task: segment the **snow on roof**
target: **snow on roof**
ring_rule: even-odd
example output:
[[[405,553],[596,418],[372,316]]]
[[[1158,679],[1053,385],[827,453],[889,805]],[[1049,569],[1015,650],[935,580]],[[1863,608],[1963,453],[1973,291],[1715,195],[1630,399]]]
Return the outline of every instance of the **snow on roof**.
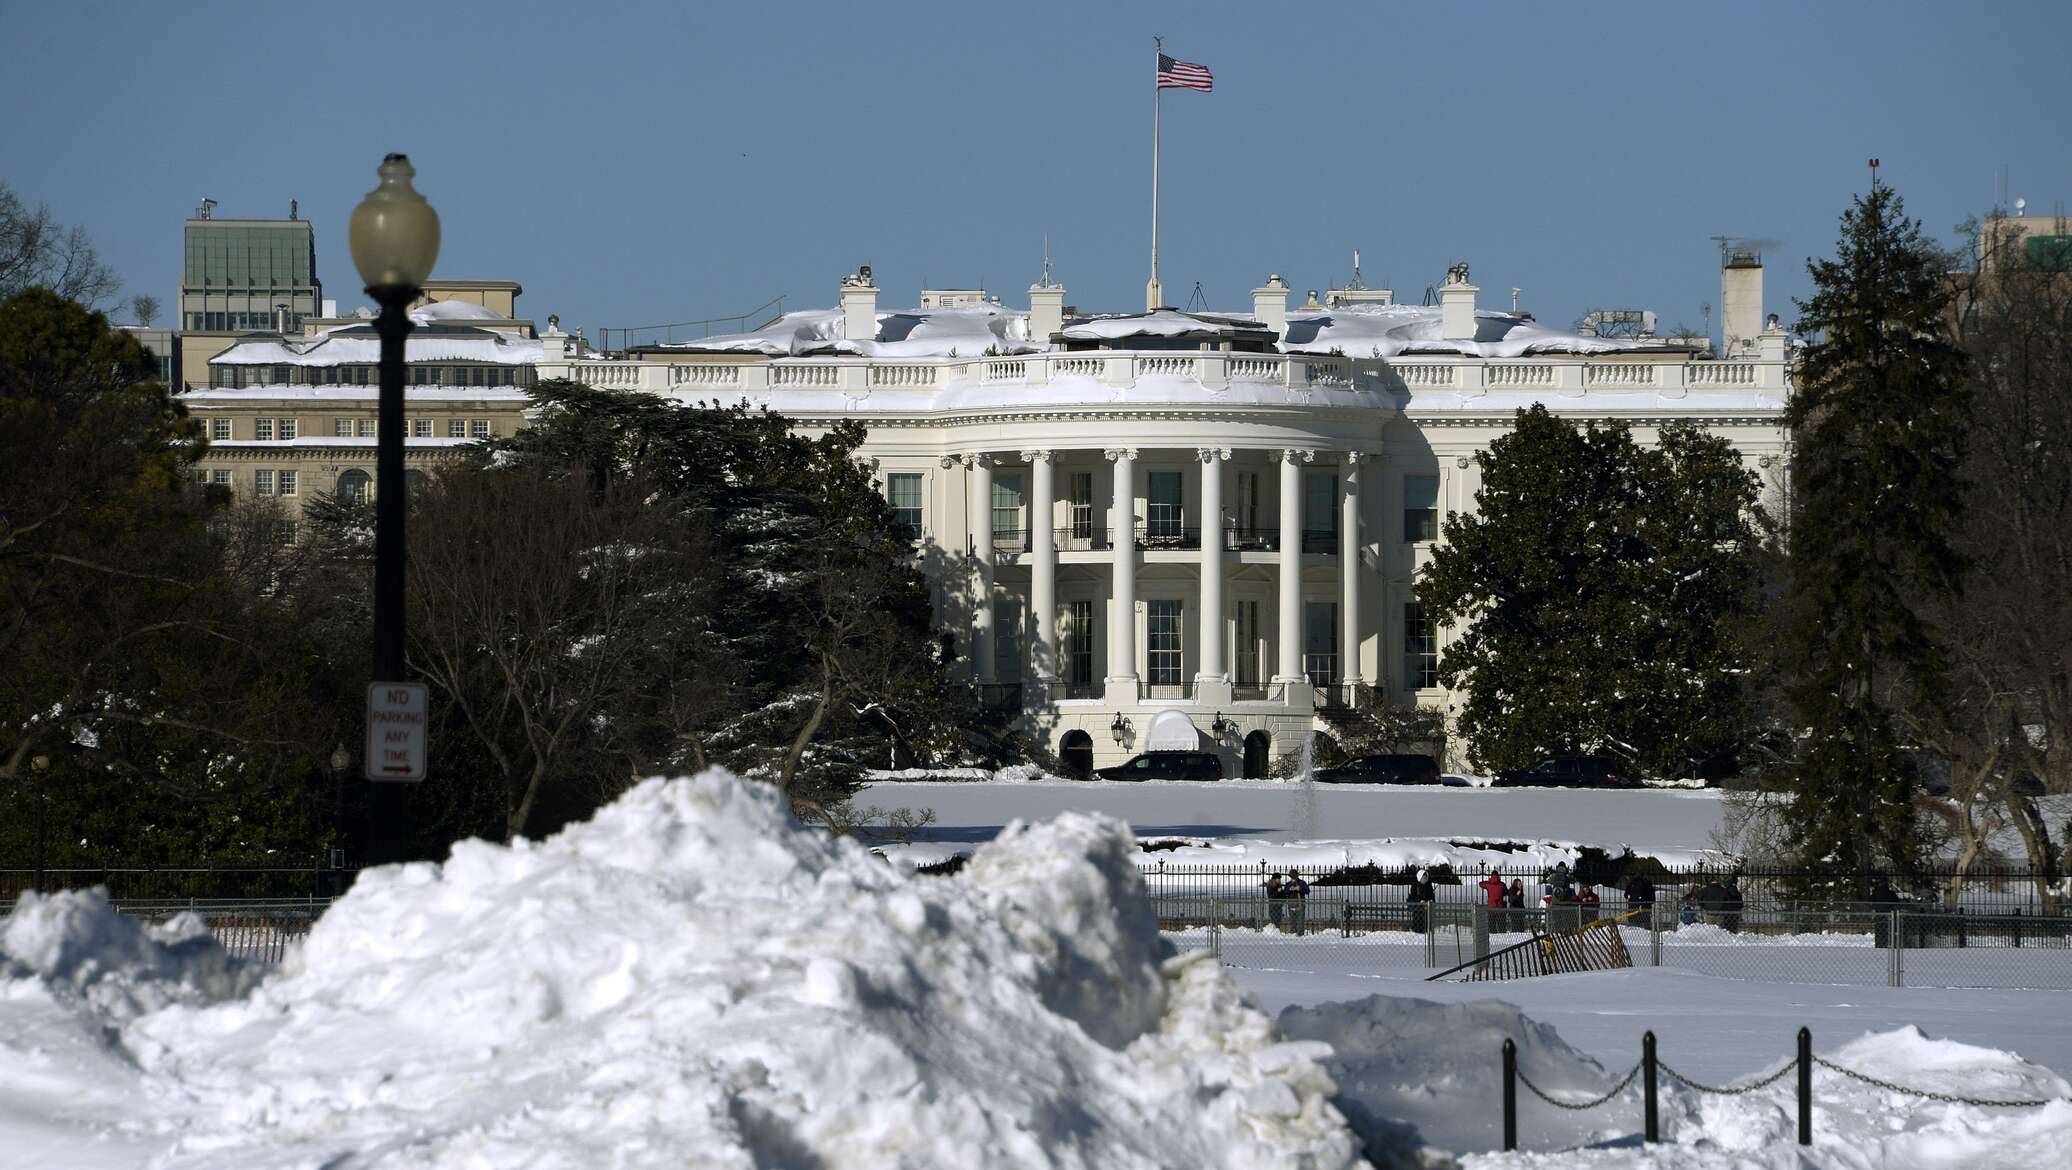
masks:
[[[1601,354],[1627,352],[1663,352],[1673,348],[1658,340],[1640,341],[1581,336],[1546,326],[1521,315],[1485,310],[1476,311],[1476,338],[1472,341],[1444,340],[1440,306],[1354,304],[1321,311],[1308,309],[1291,311],[1279,349],[1292,353],[1327,353],[1335,350],[1355,358],[1378,356],[1389,359],[1408,354],[1457,355],[1487,358],[1512,358],[1538,354]]]
[[[485,306],[469,302],[457,301],[432,301],[410,310],[409,315],[415,321],[422,322],[441,321],[483,321],[508,322],[513,320]]]
[[[374,403],[379,399],[379,386],[335,386],[273,385],[236,388],[196,388],[179,394],[181,401],[193,405],[228,405],[261,401],[287,400]],[[406,402],[472,402],[505,404],[527,402],[532,397],[526,391],[511,387],[482,388],[413,386],[405,385]]]
[[[376,363],[379,359],[379,338],[371,324],[357,324],[329,329],[307,338],[270,338],[241,341],[209,360],[211,365],[255,365],[278,364],[317,367]],[[465,361],[505,365],[537,365],[545,356],[542,342],[477,327],[434,323],[412,330],[405,342],[406,363]]]
[[[758,330],[745,333],[721,335],[660,347],[689,352],[759,353],[770,356],[851,355],[890,358],[978,357],[990,349],[997,354],[1017,354],[1048,350],[1048,341],[1029,339],[1026,312],[993,304],[943,309],[917,308],[876,313],[877,333],[872,339],[848,338],[844,315],[840,309],[806,310],[788,313]]]
[[[1263,323],[1236,315],[1203,315],[1162,308],[1144,313],[1092,316],[1063,327],[1059,335],[1070,340],[1093,341],[1121,340],[1136,337],[1174,337],[1205,333],[1232,337],[1243,331],[1263,331],[1267,328]]]

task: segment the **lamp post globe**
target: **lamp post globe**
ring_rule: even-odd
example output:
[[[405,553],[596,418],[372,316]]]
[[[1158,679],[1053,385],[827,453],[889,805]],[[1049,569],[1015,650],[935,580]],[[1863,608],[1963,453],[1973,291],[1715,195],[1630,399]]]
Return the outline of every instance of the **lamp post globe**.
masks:
[[[390,153],[378,167],[379,183],[353,211],[349,226],[349,243],[354,262],[370,294],[387,289],[410,289],[413,295],[432,270],[440,248],[440,225],[437,213],[411,183],[416,172],[404,154]]]

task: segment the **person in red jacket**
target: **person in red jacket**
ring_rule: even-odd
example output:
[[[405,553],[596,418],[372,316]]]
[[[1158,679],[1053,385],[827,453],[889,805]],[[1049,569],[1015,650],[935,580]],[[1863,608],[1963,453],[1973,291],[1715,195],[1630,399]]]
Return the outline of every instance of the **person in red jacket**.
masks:
[[[1493,909],[1501,909],[1505,906],[1504,896],[1508,888],[1498,872],[1493,871],[1477,885],[1484,893],[1486,907]]]

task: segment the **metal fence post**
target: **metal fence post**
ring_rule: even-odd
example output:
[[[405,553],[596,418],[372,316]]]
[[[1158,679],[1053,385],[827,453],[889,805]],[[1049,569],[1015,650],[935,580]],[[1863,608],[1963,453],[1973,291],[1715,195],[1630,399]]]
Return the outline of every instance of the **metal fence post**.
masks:
[[[1425,957],[1425,966],[1430,969],[1439,966],[1439,956],[1438,937],[1440,929],[1440,915],[1438,906],[1436,902],[1425,904],[1425,928],[1423,938]]]
[[[1902,911],[1895,910],[1890,912],[1888,962],[1888,986],[1899,987],[1903,986],[1903,961],[1902,957],[1906,941],[1904,934],[1904,916]]]
[[[1662,966],[1662,922],[1663,906],[1658,901],[1650,904],[1648,919],[1650,935],[1649,948],[1651,965],[1658,968]]]
[[[1516,1103],[1516,1046],[1514,1041],[1506,1038],[1502,1047],[1502,1073],[1503,1149],[1507,1152],[1517,1149]]]
[[[1644,1141],[1648,1143],[1659,1141],[1658,1120],[1656,1039],[1653,1031],[1644,1031],[1642,1060],[1644,1087]]]
[[[1797,1043],[1798,1070],[1797,1085],[1798,1107],[1798,1124],[1797,1141],[1802,1146],[1810,1146],[1812,1142],[1811,1090],[1812,1070],[1812,1055],[1810,1029],[1803,1026],[1798,1032]]]

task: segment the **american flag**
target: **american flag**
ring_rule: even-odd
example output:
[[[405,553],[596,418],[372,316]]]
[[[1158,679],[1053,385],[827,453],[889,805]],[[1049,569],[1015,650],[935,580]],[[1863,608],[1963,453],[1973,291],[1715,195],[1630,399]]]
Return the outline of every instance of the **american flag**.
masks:
[[[1213,79],[1210,70],[1202,65],[1177,60],[1161,53],[1157,59],[1156,88],[1182,88],[1208,92],[1212,91]]]

